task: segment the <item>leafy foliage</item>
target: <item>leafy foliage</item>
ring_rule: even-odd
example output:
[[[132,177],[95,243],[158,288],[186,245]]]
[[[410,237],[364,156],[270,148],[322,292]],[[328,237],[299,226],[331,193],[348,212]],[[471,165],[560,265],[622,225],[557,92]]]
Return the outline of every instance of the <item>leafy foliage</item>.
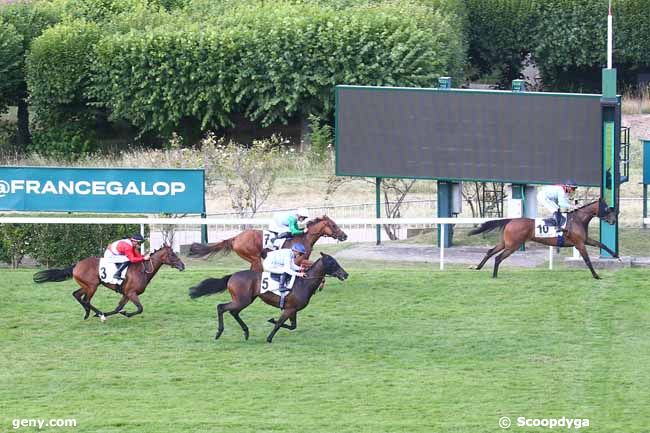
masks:
[[[60,155],[69,158],[95,149],[94,133],[94,112],[90,111],[85,98],[86,88],[90,79],[91,56],[94,46],[100,37],[100,30],[97,24],[80,20],[68,23],[62,23],[48,29],[34,41],[27,59],[28,73],[27,78],[31,96],[30,101],[38,116],[39,130],[35,132],[31,149],[46,154]]]
[[[535,15],[534,0],[466,0],[469,23],[468,30],[469,48],[468,52],[471,65],[474,69],[474,78],[484,75],[496,74],[503,85],[509,84],[513,79],[519,78],[522,61],[531,48],[531,26],[534,22]]]
[[[600,90],[601,70],[606,64],[607,0],[537,0],[539,19],[534,30],[533,54],[539,66],[544,83],[553,89],[570,90],[596,91]],[[650,5],[647,1],[627,0],[617,0],[613,4],[614,16],[615,40],[614,61],[621,72],[622,81],[632,81],[630,74],[642,66],[650,67],[650,51],[646,42],[650,37],[650,26],[647,22],[647,18],[650,14]]]
[[[408,15],[397,6],[383,5],[339,11],[314,5],[285,2],[270,4],[254,2],[250,5],[240,4],[222,16],[206,18],[202,24],[195,24],[178,17],[168,25],[142,32],[108,35],[99,42],[93,67],[92,96],[112,113],[113,118],[127,120],[145,131],[152,130],[168,136],[188,119],[196,119],[203,130],[230,126],[232,113],[244,113],[248,119],[267,125],[278,121],[285,122],[294,115],[312,113],[330,119],[333,109],[333,87],[340,83],[376,85],[431,86],[439,75],[451,73],[461,74],[464,45],[452,23],[440,13],[409,3]]]
[[[12,24],[4,22],[0,16],[0,75],[2,78],[0,81],[0,114],[5,111],[9,102],[9,97],[13,90],[18,88],[22,79],[22,72],[21,68],[22,62],[22,46],[23,42],[22,37],[16,30]]]
[[[34,225],[30,224],[0,224],[0,260],[16,268],[26,254],[46,266],[68,266],[88,256],[101,255],[108,244],[112,241],[139,231],[139,227],[134,225],[87,225],[53,224]]]

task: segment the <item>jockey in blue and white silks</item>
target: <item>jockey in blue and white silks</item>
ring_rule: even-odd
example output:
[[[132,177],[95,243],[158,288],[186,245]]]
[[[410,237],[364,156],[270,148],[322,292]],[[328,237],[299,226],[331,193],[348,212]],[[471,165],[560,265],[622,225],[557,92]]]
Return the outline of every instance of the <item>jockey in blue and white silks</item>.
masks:
[[[577,189],[577,185],[570,183],[562,185],[548,185],[541,188],[537,195],[537,201],[541,204],[553,214],[555,218],[557,227],[560,228],[562,221],[562,217],[561,212],[566,212],[570,210],[571,206],[568,196]]]

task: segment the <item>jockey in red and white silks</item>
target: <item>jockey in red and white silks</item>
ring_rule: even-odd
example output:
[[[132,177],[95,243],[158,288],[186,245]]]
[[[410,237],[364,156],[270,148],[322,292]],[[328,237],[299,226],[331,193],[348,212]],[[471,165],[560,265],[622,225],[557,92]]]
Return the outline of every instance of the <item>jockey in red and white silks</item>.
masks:
[[[113,263],[117,264],[117,271],[114,277],[119,280],[121,280],[121,274],[125,267],[132,263],[139,263],[150,259],[149,254],[143,256],[139,251],[141,243],[144,242],[144,237],[138,233],[128,238],[118,240],[110,244],[105,251],[104,258]]]

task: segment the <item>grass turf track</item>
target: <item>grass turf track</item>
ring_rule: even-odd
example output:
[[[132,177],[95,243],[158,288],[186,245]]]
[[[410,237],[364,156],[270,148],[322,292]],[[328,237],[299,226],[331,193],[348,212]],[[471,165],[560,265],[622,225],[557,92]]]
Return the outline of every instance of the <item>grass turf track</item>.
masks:
[[[589,432],[648,432],[650,375],[650,305],[647,294],[648,270],[601,271],[604,280],[594,281],[585,270],[523,270],[504,268],[498,281],[490,278],[491,270],[479,272],[458,268],[438,272],[427,266],[341,264],[351,273],[348,282],[331,281],[299,315],[297,331],[280,330],[271,346],[264,341],[272,326],[265,321],[279,312],[258,300],[241,314],[252,332],[248,342],[231,316],[225,316],[226,331],[215,343],[215,305],[230,298],[225,294],[190,300],[186,289],[207,276],[221,276],[234,268],[191,269],[183,273],[163,269],[142,297],[145,314],[128,319],[118,315],[103,324],[96,319],[82,320],[83,310],[70,295],[74,288],[72,281],[36,285],[31,282],[32,270],[0,271],[0,432],[12,431],[12,418],[76,418],[76,429],[52,428],[43,431],[69,432],[357,432],[498,432],[500,416],[553,417],[590,418]],[[93,300],[104,312],[113,308],[120,297],[102,288]],[[513,427],[511,431],[549,431],[541,428]]]

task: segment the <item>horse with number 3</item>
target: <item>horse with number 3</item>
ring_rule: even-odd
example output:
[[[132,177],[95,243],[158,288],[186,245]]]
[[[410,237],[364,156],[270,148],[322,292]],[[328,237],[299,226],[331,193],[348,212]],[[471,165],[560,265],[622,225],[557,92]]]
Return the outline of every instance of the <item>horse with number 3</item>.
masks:
[[[489,258],[500,252],[494,263],[493,277],[496,279],[500,263],[521,247],[525,242],[530,240],[545,245],[561,247],[575,247],[580,253],[585,263],[590,270],[594,278],[600,279],[593,267],[586,249],[586,245],[601,248],[614,257],[620,259],[618,255],[604,244],[589,237],[588,232],[588,226],[593,217],[597,217],[611,225],[616,223],[617,217],[617,212],[613,207],[609,207],[602,198],[597,201],[585,205],[568,213],[566,225],[564,232],[564,242],[560,245],[557,237],[547,238],[535,236],[535,219],[523,218],[504,219],[489,221],[468,233],[472,235],[488,232],[497,229],[503,230],[500,242],[488,251],[486,255],[475,269],[480,270]]]
[[[128,317],[142,313],[143,309],[139,297],[164,263],[183,272],[185,265],[169,245],[162,245],[164,246],[150,254],[150,261],[129,265],[125,281],[122,285],[121,291],[122,297],[117,306],[112,312],[104,313],[91,304],[91,300],[100,284],[117,292],[117,284],[108,284],[101,281],[99,274],[99,257],[88,257],[65,269],[50,269],[37,272],[33,278],[35,283],[54,282],[60,282],[73,278],[80,288],[72,293],[75,300],[81,304],[85,312],[84,320],[88,318],[91,310],[103,321],[107,317],[118,313]],[[129,300],[138,308],[135,312],[127,312],[121,311]]]

